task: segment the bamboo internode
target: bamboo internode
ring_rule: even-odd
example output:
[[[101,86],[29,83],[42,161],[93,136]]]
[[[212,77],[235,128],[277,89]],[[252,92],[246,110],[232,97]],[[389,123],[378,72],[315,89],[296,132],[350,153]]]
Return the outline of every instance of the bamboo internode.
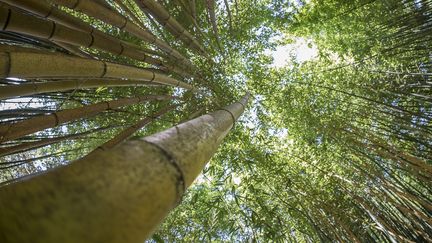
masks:
[[[108,62],[81,58],[64,55],[47,53],[21,52],[0,52],[0,77],[31,78],[95,78],[105,78],[128,79],[147,81],[179,87],[187,89],[194,89],[191,85],[159,73],[153,70],[140,68]]]
[[[213,154],[236,120],[244,111],[249,95],[245,95],[240,101],[215,112],[194,119],[164,131],[139,140],[129,141],[109,150],[100,150],[67,165],[30,178],[24,179],[0,188],[0,241],[8,242],[143,242],[155,229],[172,208],[180,202],[185,190],[193,181]]]

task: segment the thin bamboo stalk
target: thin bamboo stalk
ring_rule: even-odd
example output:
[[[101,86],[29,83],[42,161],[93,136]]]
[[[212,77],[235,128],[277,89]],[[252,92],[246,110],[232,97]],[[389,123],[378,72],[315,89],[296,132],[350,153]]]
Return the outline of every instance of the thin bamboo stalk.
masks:
[[[0,235],[5,243],[16,242],[142,242],[153,232],[169,211],[180,202],[185,190],[189,186],[204,167],[230,129],[237,118],[241,115],[249,97],[245,96],[242,100],[215,112],[197,118],[164,131],[139,140],[130,141],[112,149],[98,152],[70,164],[24,180],[20,180],[0,188]]]
[[[135,0],[138,6],[140,6],[143,11],[147,11],[149,13],[163,26],[174,36],[182,41],[185,45],[202,54],[207,55],[206,51],[186,29],[176,20],[175,20],[163,6],[157,2],[153,0]]]
[[[65,80],[46,82],[34,82],[16,85],[4,86],[0,87],[0,100],[15,97],[25,96],[38,94],[52,92],[58,92],[79,89],[85,89],[103,87],[141,86],[148,85],[153,85],[148,81],[124,80],[118,79],[114,80],[106,79],[85,79],[81,80]]]
[[[48,145],[60,142],[67,140],[77,139],[82,138],[86,135],[110,129],[113,127],[111,126],[109,127],[105,127],[99,128],[84,132],[81,133],[71,134],[64,136],[48,138],[45,138],[37,141],[31,142],[21,143],[17,145],[0,148],[0,157],[8,155],[17,153],[18,152],[22,152],[42,147]]]
[[[146,125],[163,115],[170,111],[174,110],[177,106],[178,105],[172,105],[163,108],[159,111],[155,113],[150,116],[143,119],[142,119],[135,124],[125,129],[118,134],[113,138],[98,147],[98,149],[106,150],[110,149],[124,141],[134,133]]]
[[[59,41],[55,41],[53,40],[52,42],[68,51],[73,54],[80,57],[85,58],[93,59],[94,57],[87,53],[79,49],[80,48],[73,45],[66,43],[61,42]]]
[[[222,50],[219,38],[218,30],[217,25],[216,15],[215,10],[215,0],[206,0],[206,4],[208,12],[209,20],[210,24],[211,24],[216,41],[218,47],[222,54]]]
[[[110,101],[102,102],[95,104],[77,108],[64,110],[45,115],[38,116],[11,124],[4,124],[0,125],[0,143],[18,138],[44,129],[56,127],[64,123],[70,122],[79,119],[96,115],[104,111],[124,106],[141,103],[141,102],[155,100],[168,100],[174,98],[170,96],[154,95],[150,96],[145,96],[133,98],[124,98]]]

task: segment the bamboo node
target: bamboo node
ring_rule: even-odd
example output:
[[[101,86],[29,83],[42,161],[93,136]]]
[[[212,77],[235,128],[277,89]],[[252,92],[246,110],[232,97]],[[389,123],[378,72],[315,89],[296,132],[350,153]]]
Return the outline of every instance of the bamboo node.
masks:
[[[11,13],[11,9],[8,9],[8,13],[6,19],[6,20],[3,27],[2,28],[3,31],[5,31],[10,21]]]
[[[57,26],[55,22],[53,21],[50,22],[53,24],[52,30],[48,38],[46,39],[50,40],[51,40],[51,39],[55,33],[56,29],[56,25]]]
[[[102,63],[103,63],[103,71],[100,77],[101,78],[102,78],[106,75],[107,71],[107,64],[104,60]]]
[[[228,112],[233,120],[233,127],[236,122],[236,119],[234,115],[230,110],[223,108],[219,109],[227,112]]]
[[[183,171],[182,171],[180,166],[173,156],[167,151],[164,148],[157,144],[144,139],[141,141],[143,141],[153,146],[158,149],[161,153],[174,168],[178,173],[177,180],[177,185],[176,185],[177,193],[176,200],[177,198],[176,205],[177,205],[181,203],[185,190],[186,192],[186,186]]]

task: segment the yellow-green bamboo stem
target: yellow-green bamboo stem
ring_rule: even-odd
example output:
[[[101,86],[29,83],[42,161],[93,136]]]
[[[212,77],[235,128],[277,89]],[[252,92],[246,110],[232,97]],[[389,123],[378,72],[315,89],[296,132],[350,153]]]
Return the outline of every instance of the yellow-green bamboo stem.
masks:
[[[194,17],[193,17],[188,8],[181,0],[175,0],[177,3],[183,10],[185,14],[185,16],[189,18],[192,23],[195,27],[195,30],[199,33],[201,37],[199,40],[202,41],[202,38],[208,40],[207,44],[211,45],[212,49],[214,50],[218,49],[213,45],[215,44],[211,41],[209,36],[208,33],[204,33]],[[193,1],[190,1],[189,4],[191,4],[195,5],[196,4],[191,2]]]
[[[0,188],[0,240],[5,243],[14,242],[61,242],[65,243],[72,242],[117,242],[140,243],[150,236],[169,211],[179,203],[185,190],[193,181],[213,154],[236,120],[242,113],[249,97],[245,96],[241,101],[217,111],[197,118],[164,131],[140,140],[129,141],[109,150],[99,151],[70,164],[27,179],[18,181]]]
[[[104,36],[105,34],[89,25],[79,19],[64,12],[51,5],[45,0],[2,0],[2,1],[14,6],[24,9],[32,13],[41,17],[46,18],[69,27],[88,33],[92,33],[99,36]],[[136,35],[140,38],[156,46],[161,50],[181,60],[182,60],[183,64],[191,65],[191,63],[177,51],[172,48],[166,43],[158,39],[151,33],[140,28],[135,28],[129,23],[128,27],[132,34]],[[94,1],[79,1],[82,2],[88,2],[90,3]],[[103,9],[107,9],[104,6]]]
[[[216,43],[221,54],[223,54],[223,50],[220,43],[217,25],[215,9],[215,1],[213,0],[206,0],[206,2],[208,13],[208,19],[212,27],[214,36],[216,41]]]
[[[36,37],[48,40],[70,44],[75,46],[93,48],[107,52],[116,55],[128,57],[133,59],[151,64],[156,66],[160,66],[162,69],[175,72],[185,76],[189,76],[186,72],[176,67],[149,56],[137,46],[127,43],[108,35],[95,33],[91,31],[86,32],[74,29],[53,21],[22,13],[13,9],[4,7],[0,7],[0,15],[7,16],[0,24],[1,30],[30,35]]]
[[[198,52],[202,54],[206,55],[206,51],[204,49],[201,44],[199,44],[196,40],[177,20],[175,20],[163,6],[157,2],[153,0],[135,0],[138,6],[140,6],[144,11],[148,11],[152,16],[172,34],[177,38],[178,38],[189,47]]]
[[[84,118],[96,115],[104,111],[124,106],[141,103],[142,102],[154,100],[168,100],[174,98],[170,96],[153,95],[149,96],[146,96],[130,98],[124,98],[110,101],[102,102],[95,104],[77,108],[64,110],[45,115],[38,116],[11,124],[0,124],[0,143],[16,139],[26,135],[46,129],[56,127],[62,124]]]
[[[136,13],[133,13],[131,9],[121,0],[114,0],[114,1],[121,9],[123,11],[129,16],[132,20],[133,21],[142,28],[147,30],[147,28],[144,23],[143,21],[138,18]]]
[[[164,42],[158,39],[152,34],[147,30],[143,29],[137,25],[130,21],[125,17],[112,9],[104,7],[101,3],[94,1],[67,0],[66,0],[50,0],[56,4],[67,7],[71,9],[79,11],[98,19],[106,23],[119,28],[119,29],[130,33],[141,39],[153,44],[153,43],[163,47],[166,52],[190,65],[192,64],[183,56],[178,52],[170,47]]]
[[[0,52],[0,78],[12,77],[19,78],[63,78],[67,79],[76,78],[103,78],[128,79],[144,81],[148,81],[189,89],[194,89],[191,85],[159,73],[153,70],[133,67],[97,60],[93,60],[76,57],[48,53],[20,52]]]
[[[3,86],[0,87],[0,99],[6,99],[16,97],[32,95],[51,92],[58,92],[79,89],[85,89],[103,87],[113,87],[132,86],[136,86],[153,85],[148,81],[124,80],[116,79],[118,80],[102,79],[85,79],[81,80],[65,80],[45,82],[40,82],[26,83],[17,85]]]

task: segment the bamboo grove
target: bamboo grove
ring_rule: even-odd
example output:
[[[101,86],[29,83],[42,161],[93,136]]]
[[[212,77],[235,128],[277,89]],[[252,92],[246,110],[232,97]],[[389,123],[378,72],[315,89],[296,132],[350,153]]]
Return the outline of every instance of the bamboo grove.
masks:
[[[211,111],[218,110],[236,100],[247,90],[253,93],[250,108],[242,122],[237,123],[199,179],[184,196],[183,200],[149,241],[154,242],[242,242],[246,241],[305,242],[432,242],[432,127],[432,85],[431,80],[432,0],[357,0],[353,1],[225,0],[162,0],[0,0],[0,182],[5,185],[24,176],[68,164],[82,165],[102,151],[128,154],[126,143],[133,149],[143,135],[155,142],[151,135]],[[285,67],[274,68],[266,51],[280,44],[289,45],[300,38],[318,48],[317,58],[303,62],[292,59]],[[111,242],[122,241],[114,234],[123,235],[122,226],[112,223],[116,230],[107,233],[101,229],[99,236],[112,233]],[[159,203],[169,208],[177,204],[178,198]],[[115,175],[128,168],[126,164],[110,174],[119,182]],[[80,182],[92,189],[93,176]],[[56,190],[46,185],[45,194]],[[135,232],[127,240],[137,240]],[[162,143],[169,148],[176,149],[175,145]]]

